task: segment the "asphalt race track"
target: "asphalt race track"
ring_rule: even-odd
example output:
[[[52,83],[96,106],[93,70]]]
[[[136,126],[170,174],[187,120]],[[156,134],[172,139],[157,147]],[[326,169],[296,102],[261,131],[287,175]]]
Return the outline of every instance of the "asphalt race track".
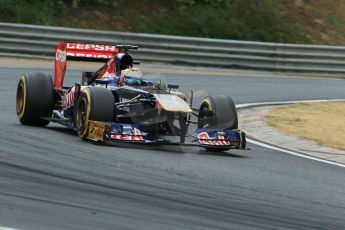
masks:
[[[340,167],[293,156],[256,146],[250,144],[251,151],[232,151],[225,154],[216,154],[190,147],[143,147],[136,145],[124,146],[99,145],[81,140],[72,132],[59,125],[51,124],[47,128],[28,127],[20,125],[15,114],[15,96],[18,76],[26,70],[20,69],[0,68],[0,226],[28,230],[72,229],[76,230],[115,229],[313,229],[345,229],[345,169]],[[207,94],[230,94],[237,104],[242,103],[315,99],[345,98],[345,80],[283,77],[258,77],[181,75],[166,74],[168,82],[183,85],[182,90],[194,89],[196,98],[195,105]],[[65,82],[69,85],[76,81],[80,82],[80,71],[71,71]]]

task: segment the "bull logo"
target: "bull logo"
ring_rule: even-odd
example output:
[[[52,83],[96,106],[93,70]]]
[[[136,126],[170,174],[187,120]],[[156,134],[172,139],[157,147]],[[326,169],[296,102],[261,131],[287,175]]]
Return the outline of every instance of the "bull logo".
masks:
[[[203,132],[198,134],[198,139],[205,139],[203,140],[208,139],[209,139],[209,134],[207,132]]]

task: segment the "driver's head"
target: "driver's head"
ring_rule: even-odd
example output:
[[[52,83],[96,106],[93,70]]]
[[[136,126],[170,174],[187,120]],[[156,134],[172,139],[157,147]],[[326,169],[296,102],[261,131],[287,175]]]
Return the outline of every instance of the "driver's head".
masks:
[[[133,61],[132,57],[128,54],[124,53],[117,53],[115,57],[115,62],[117,75],[119,75],[120,74],[122,70],[124,70],[133,66]]]

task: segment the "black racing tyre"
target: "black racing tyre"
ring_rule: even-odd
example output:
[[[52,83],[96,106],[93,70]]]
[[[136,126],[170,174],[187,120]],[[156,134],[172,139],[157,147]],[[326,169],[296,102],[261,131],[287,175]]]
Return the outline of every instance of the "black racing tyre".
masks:
[[[52,79],[50,76],[43,73],[37,73],[29,74],[25,73],[20,77],[17,88],[16,101],[16,112],[19,120],[22,124],[27,125],[44,126],[50,122],[41,118],[43,117],[51,117],[53,109],[54,97],[54,88]]]
[[[82,90],[81,94],[79,98],[76,106],[74,115],[75,123],[75,127],[77,131],[79,136],[83,139],[87,137],[88,129],[88,125],[90,120],[107,122],[113,121],[114,117],[114,97],[110,90],[98,86],[93,87],[88,87]]]
[[[198,128],[212,128],[233,129],[238,129],[238,118],[236,108],[234,103],[230,97],[225,95],[218,95],[216,96],[209,96],[205,98],[202,102],[200,106],[198,118]],[[217,152],[221,152],[229,150],[231,148],[204,147],[208,151]]]
[[[238,118],[236,108],[234,103],[230,97],[225,95],[218,95],[216,96],[209,96],[205,98],[202,102],[200,106],[198,118],[198,128],[212,128],[233,129],[238,129]]]

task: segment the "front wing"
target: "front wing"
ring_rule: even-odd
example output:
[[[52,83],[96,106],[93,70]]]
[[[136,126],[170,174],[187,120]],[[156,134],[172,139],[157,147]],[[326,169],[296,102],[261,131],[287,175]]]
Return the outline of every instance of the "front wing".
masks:
[[[139,126],[132,124],[128,124],[112,122],[89,121],[89,126],[87,138],[96,141],[101,141],[103,142],[109,140],[116,142],[120,142],[150,144],[169,144],[192,145],[196,146],[205,147],[224,149],[246,149],[245,143],[246,145],[245,133],[239,130],[221,129],[197,129],[193,135],[193,139],[191,143],[174,143],[168,142],[162,138],[153,139],[146,133],[140,130]]]
[[[246,147],[246,140],[245,133],[240,130],[220,129],[197,129],[194,134],[194,142],[198,142],[201,147],[222,148],[239,149],[245,149]]]

